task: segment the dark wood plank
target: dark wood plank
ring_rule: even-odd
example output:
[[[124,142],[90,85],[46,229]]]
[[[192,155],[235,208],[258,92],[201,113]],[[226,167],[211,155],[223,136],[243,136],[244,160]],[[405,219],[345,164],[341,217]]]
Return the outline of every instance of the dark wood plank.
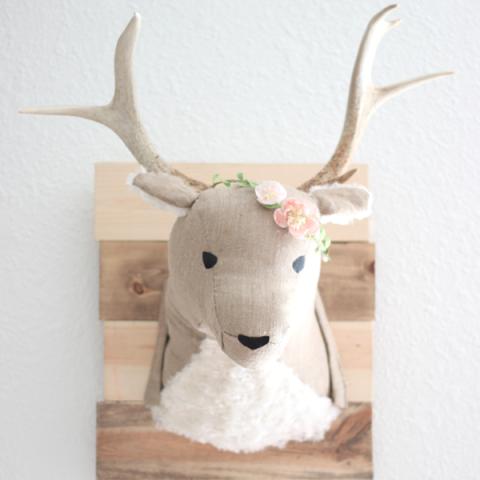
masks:
[[[154,429],[148,410],[141,404],[119,402],[115,403],[99,403],[97,413],[97,480],[119,480],[196,479],[236,480],[243,479],[292,479],[355,480],[372,479],[371,433],[371,409],[369,405],[359,404],[350,406],[335,423],[323,442],[290,443],[283,449],[272,448],[253,454],[236,454],[218,451],[213,447],[193,442],[179,436]]]
[[[101,246],[100,267],[100,319],[105,320],[156,320],[158,316],[159,300],[163,292],[168,274],[167,257],[167,243],[158,241],[102,241]],[[374,245],[363,242],[350,243],[333,243],[331,250],[332,261],[323,265],[320,283],[320,290],[330,321],[368,321],[374,319]]]
[[[167,254],[167,243],[158,241],[102,241],[100,245],[100,320],[157,320],[160,301],[168,275]]]
[[[348,243],[334,243],[331,248],[331,255],[332,259],[329,263],[323,264],[319,285],[322,298],[330,321],[373,321],[375,314],[375,248],[374,244],[359,242],[350,242]]]

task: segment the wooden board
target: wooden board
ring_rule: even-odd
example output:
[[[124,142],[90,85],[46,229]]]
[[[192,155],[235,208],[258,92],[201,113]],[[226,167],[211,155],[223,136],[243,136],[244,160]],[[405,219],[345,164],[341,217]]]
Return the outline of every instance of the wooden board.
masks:
[[[138,401],[143,398],[156,339],[157,323],[149,321],[124,322],[104,321],[104,400],[121,400]],[[332,330],[336,340],[342,362],[347,384],[349,400],[353,402],[371,402],[372,322],[331,322]]]
[[[218,451],[210,446],[191,442],[184,438],[154,429],[148,410],[139,401],[143,397],[155,344],[159,303],[168,273],[166,241],[175,218],[146,204],[126,186],[126,176],[139,168],[133,163],[104,163],[96,165],[96,206],[95,223],[96,237],[100,242],[100,318],[104,320],[105,348],[105,403],[99,404],[97,419],[97,480],[212,479],[223,480],[246,479],[332,479],[352,480],[372,478],[371,439],[371,408],[365,403],[350,406],[332,428],[323,442],[291,443],[283,450],[271,449],[255,454],[235,454]],[[368,220],[345,227],[329,226],[328,232],[335,242],[332,247],[332,263],[324,264],[319,286],[343,363],[350,402],[369,402],[371,398],[371,337],[374,314],[374,246],[369,243]],[[241,171],[254,180],[275,179],[285,184],[297,185],[320,169],[320,165],[198,164],[183,164],[176,167],[190,175],[209,183],[214,172],[228,178]],[[362,164],[352,181],[367,185],[367,167]]]
[[[174,434],[154,430],[148,409],[139,404],[119,403],[99,403],[97,410],[97,480],[198,480],[202,479],[229,480],[303,479],[348,480],[372,479],[371,440],[371,408],[367,405],[351,405],[335,423],[323,442],[290,443],[282,450],[272,448],[253,454],[237,454],[218,451],[212,446],[195,443]]]
[[[102,241],[100,253],[100,319],[105,320],[157,320],[159,304],[168,274],[167,242],[113,241]],[[331,250],[332,261],[322,265],[320,290],[328,316],[331,321],[371,321],[374,317],[374,245],[362,242],[332,244]]]
[[[97,240],[167,240],[175,218],[171,213],[163,212],[147,204],[125,184],[128,174],[139,170],[136,163],[98,163],[96,167],[95,233]],[[218,173],[224,178],[230,178],[238,172],[244,172],[247,177],[254,180],[274,179],[287,185],[298,185],[315,174],[322,166],[313,164],[181,164],[177,166],[182,172],[211,184],[213,174]],[[363,220],[347,226],[329,226],[328,233],[334,241],[369,241],[368,220]],[[367,185],[367,165],[355,165],[358,170],[351,182]]]

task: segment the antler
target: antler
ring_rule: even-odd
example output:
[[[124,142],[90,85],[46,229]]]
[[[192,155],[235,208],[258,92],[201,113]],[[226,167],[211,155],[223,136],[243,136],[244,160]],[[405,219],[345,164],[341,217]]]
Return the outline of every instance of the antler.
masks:
[[[334,154],[324,168],[312,178],[301,185],[299,189],[309,191],[312,186],[336,182],[344,182],[354,174],[355,169],[342,174],[353,155],[370,117],[376,108],[392,97],[408,89],[437,78],[451,74],[454,72],[441,72],[428,75],[386,86],[376,86],[372,80],[372,68],[377,48],[384,34],[399,24],[400,20],[387,21],[385,16],[397,6],[392,5],[387,7],[373,17],[368,25],[360,45],[352,74],[347,109],[342,133]]]
[[[63,115],[80,117],[98,122],[106,126],[115,132],[125,144],[139,163],[149,172],[163,172],[180,177],[188,184],[198,190],[207,188],[206,184],[190,178],[168,165],[166,161],[162,159],[153,146],[141,121],[137,108],[132,69],[134,49],[140,28],[140,15],[136,12],[118,40],[115,52],[115,89],[113,97],[109,104],[101,106],[78,106],[29,108],[21,110],[20,113],[49,115]]]

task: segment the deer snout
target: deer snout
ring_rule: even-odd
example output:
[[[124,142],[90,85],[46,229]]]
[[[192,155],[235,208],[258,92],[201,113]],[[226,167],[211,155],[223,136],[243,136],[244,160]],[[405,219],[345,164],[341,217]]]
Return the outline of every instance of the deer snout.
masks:
[[[264,346],[269,343],[269,336],[251,337],[240,334],[237,338],[241,344],[252,350],[255,350]]]

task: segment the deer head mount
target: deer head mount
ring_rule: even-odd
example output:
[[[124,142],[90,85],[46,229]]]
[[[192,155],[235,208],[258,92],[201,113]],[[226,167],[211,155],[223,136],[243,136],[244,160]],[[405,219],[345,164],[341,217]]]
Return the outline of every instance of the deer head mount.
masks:
[[[291,333],[303,324],[299,319],[313,311],[321,261],[312,243],[294,238],[275,224],[269,211],[259,205],[251,189],[210,185],[189,177],[168,164],[153,147],[143,126],[138,112],[133,82],[133,54],[140,27],[140,16],[135,14],[119,38],[115,53],[115,90],[111,102],[106,105],[85,107],[74,106],[24,109],[22,113],[77,116],[102,123],[119,136],[145,171],[134,176],[132,183],[143,195],[161,208],[173,210],[178,216],[170,237],[169,256],[170,275],[166,301],[167,316],[173,350],[176,341],[180,342],[190,335],[214,337],[223,351],[238,364],[249,367],[283,355],[288,346]],[[385,19],[396,6],[389,6],[372,18],[362,39],[353,70],[344,126],[336,149],[331,158],[317,174],[297,187],[286,187],[288,197],[320,211],[322,222],[345,223],[368,216],[370,206],[370,193],[362,186],[342,184],[356,172],[347,169],[371,115],[385,101],[410,88],[451,73],[436,73],[386,86],[376,86],[372,80],[372,69],[376,51],[382,37],[400,22]],[[166,354],[166,362],[174,363]],[[172,374],[179,368],[171,367]]]

